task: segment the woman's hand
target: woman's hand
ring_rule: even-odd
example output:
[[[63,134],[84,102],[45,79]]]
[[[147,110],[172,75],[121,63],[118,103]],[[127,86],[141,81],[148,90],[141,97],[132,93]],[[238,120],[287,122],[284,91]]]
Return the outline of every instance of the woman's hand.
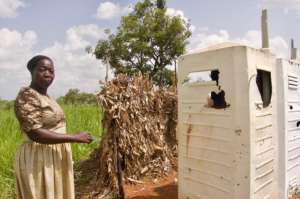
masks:
[[[88,144],[92,142],[93,140],[92,136],[88,133],[86,132],[79,132],[79,133],[74,135],[76,142],[82,143],[86,143]]]

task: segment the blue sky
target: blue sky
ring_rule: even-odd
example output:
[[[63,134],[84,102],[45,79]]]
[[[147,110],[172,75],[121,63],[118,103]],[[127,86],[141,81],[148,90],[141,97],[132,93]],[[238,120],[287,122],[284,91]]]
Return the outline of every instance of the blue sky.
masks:
[[[104,29],[108,28],[114,31],[119,23],[121,15],[126,15],[137,1],[131,0],[55,0],[50,1],[30,0],[0,0],[0,99],[14,99],[21,86],[27,86],[30,82],[30,76],[26,69],[26,62],[33,56],[37,54],[45,54],[53,58],[56,69],[56,80],[49,90],[50,94],[55,97],[62,95],[70,88],[77,88],[86,92],[96,92],[99,88],[98,81],[104,78],[105,71],[102,62],[84,52],[84,48],[88,45],[94,46],[98,39],[106,39]],[[269,14],[269,26],[271,49],[280,57],[288,57],[289,39],[294,37],[296,46],[300,47],[300,30],[297,23],[300,19],[300,0],[191,0],[185,1],[181,0],[167,0],[168,15],[180,15],[185,21],[189,19],[193,30],[193,35],[190,39],[188,50],[192,50],[225,41],[234,41],[260,48],[260,14],[262,8],[268,8]]]

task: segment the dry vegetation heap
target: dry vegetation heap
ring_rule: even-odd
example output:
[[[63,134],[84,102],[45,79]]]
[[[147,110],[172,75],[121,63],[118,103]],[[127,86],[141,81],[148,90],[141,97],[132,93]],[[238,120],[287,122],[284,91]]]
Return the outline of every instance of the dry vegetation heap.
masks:
[[[142,76],[138,76],[130,78],[124,75],[120,75],[106,84],[102,90],[97,96],[104,110],[104,117],[102,123],[105,130],[97,156],[99,166],[96,183],[97,195],[95,198],[124,198],[123,183],[138,183],[142,178],[155,179],[160,178],[165,175],[171,170],[177,167],[177,147],[176,138],[177,112],[177,95],[169,89],[156,87],[146,78]]]

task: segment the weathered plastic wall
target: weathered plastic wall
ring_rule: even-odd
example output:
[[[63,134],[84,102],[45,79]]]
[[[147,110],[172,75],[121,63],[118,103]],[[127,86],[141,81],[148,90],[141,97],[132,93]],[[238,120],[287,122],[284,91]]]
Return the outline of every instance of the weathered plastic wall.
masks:
[[[179,199],[190,199],[194,198],[209,199],[248,199],[264,199],[269,198],[276,199],[276,181],[275,177],[276,147],[276,127],[273,120],[274,111],[273,107],[274,99],[267,108],[261,108],[261,98],[256,85],[256,72],[258,68],[272,72],[273,94],[273,100],[276,93],[274,88],[276,88],[273,76],[275,63],[275,58],[267,52],[237,45],[225,45],[186,55],[180,58],[178,72],[179,76],[178,80],[178,121],[179,161]],[[214,81],[187,85],[183,84],[184,80],[189,73],[217,69],[220,73],[219,85],[225,92],[225,99],[231,106],[224,109],[217,109],[206,106],[208,93],[218,89]]]
[[[286,199],[290,196],[295,188],[299,187],[300,183],[300,123],[298,123],[300,120],[300,93],[299,86],[300,68],[300,64],[296,62],[279,59],[277,61],[277,73],[278,95],[278,126],[279,148],[279,198]]]

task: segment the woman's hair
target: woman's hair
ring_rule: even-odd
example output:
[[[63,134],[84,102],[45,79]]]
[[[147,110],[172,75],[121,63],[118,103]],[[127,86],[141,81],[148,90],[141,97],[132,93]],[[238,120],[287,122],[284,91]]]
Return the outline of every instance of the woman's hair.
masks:
[[[35,56],[28,61],[27,65],[27,69],[32,73],[40,60],[46,59],[52,62],[51,58],[48,57],[43,55],[37,55]]]

